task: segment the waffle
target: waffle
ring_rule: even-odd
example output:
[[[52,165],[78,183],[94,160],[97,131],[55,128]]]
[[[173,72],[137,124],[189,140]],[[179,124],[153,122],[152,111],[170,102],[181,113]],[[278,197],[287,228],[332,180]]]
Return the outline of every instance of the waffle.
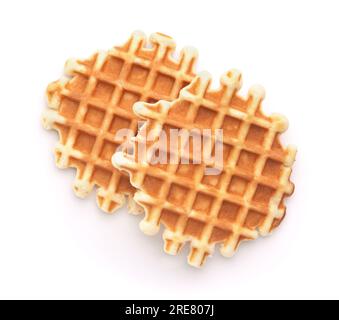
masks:
[[[134,103],[140,101],[155,102],[162,99],[171,101],[178,97],[180,90],[191,82],[194,76],[194,70],[197,54],[194,48],[184,48],[178,58],[174,58],[176,47],[175,42],[169,37],[159,33],[151,35],[149,42],[142,32],[135,32],[126,44],[120,47],[115,47],[107,52],[100,52],[95,54],[88,60],[83,61],[75,60],[69,60],[66,64],[65,71],[68,76],[48,86],[47,93],[49,107],[43,115],[43,122],[46,129],[53,129],[58,131],[60,139],[55,150],[57,166],[61,168],[75,167],[77,173],[74,185],[74,190],[79,197],[85,197],[97,186],[97,202],[101,209],[109,213],[113,212],[125,203],[126,195],[131,200],[135,190],[130,184],[127,175],[121,173],[112,166],[111,157],[121,143],[126,142],[116,133],[121,129],[130,129],[133,136],[138,130],[138,119],[132,109]],[[130,200],[133,211],[137,209]]]
[[[267,116],[260,110],[265,91],[259,86],[252,86],[246,99],[237,94],[241,86],[241,74],[235,69],[221,77],[221,87],[217,90],[211,90],[211,76],[207,73],[202,73],[187,88],[183,89],[178,99],[173,102],[161,101],[155,104],[137,103],[134,107],[135,113],[147,122],[135,139],[136,143],[134,150],[145,148],[144,152],[119,151],[113,157],[113,164],[122,171],[129,173],[132,185],[138,189],[134,197],[135,201],[145,209],[145,216],[139,227],[147,234],[152,235],[158,233],[161,223],[165,228],[163,235],[165,252],[176,255],[186,242],[190,242],[191,249],[188,258],[188,263],[196,267],[202,266],[208,256],[212,254],[217,243],[223,256],[229,257],[233,255],[242,241],[256,239],[260,236],[266,236],[279,226],[286,213],[285,198],[293,194],[294,186],[290,181],[291,168],[296,156],[296,149],[291,146],[284,148],[280,142],[280,135],[288,128],[288,122],[283,116],[277,115]],[[223,160],[222,171],[215,175],[206,174],[207,170],[217,165],[213,161],[209,163],[195,164],[183,161],[183,153],[178,148],[174,150],[170,148],[167,153],[176,151],[177,163],[161,164],[152,164],[151,159],[157,153],[165,152],[159,146],[160,132],[168,132],[171,128],[192,130],[193,128],[212,129],[214,142],[223,143]],[[222,140],[215,134],[217,129],[222,129],[223,136]],[[153,139],[146,139],[147,135],[152,129]],[[190,143],[189,137],[183,144]],[[192,161],[192,151],[188,154]]]

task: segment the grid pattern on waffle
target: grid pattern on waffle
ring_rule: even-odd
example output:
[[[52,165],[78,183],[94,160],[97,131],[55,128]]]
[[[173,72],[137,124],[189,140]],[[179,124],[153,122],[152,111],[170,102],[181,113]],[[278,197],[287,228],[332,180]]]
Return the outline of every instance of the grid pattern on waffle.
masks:
[[[139,103],[134,108],[137,114],[148,121],[145,128],[136,137],[137,141],[148,145],[146,155],[137,161],[130,154],[118,152],[113,159],[116,166],[130,174],[132,185],[139,189],[134,198],[145,210],[146,215],[141,224],[142,231],[151,234],[157,233],[161,221],[165,225],[166,229],[163,235],[165,242],[165,251],[171,254],[176,254],[187,240],[191,242],[191,251],[187,261],[194,266],[201,266],[208,255],[212,253],[216,243],[221,243],[221,253],[226,256],[232,256],[241,241],[255,239],[260,235],[266,235],[279,225],[285,214],[284,198],[293,193],[294,185],[290,182],[291,168],[294,161],[296,152],[293,147],[283,148],[279,141],[279,135],[287,129],[287,121],[281,116],[275,115],[267,118],[261,111],[261,103],[264,97],[263,89],[257,86],[251,88],[247,99],[240,98],[237,93],[241,86],[241,75],[235,69],[222,77],[220,89],[215,91],[210,90],[211,80],[209,74],[203,74],[194,80],[192,84],[181,92],[180,98],[172,103],[162,101],[154,105]],[[151,147],[155,142],[145,142],[145,132],[155,129],[159,132],[169,128],[189,129],[200,128],[223,129],[224,135],[222,142],[224,146],[224,164],[222,174],[215,176],[205,175],[206,164],[197,165],[171,164],[164,166],[152,166],[149,161],[154,153]]]
[[[135,189],[130,185],[128,177],[122,174],[111,165],[111,157],[122,142],[116,135],[120,129],[129,129],[135,134],[138,128],[138,119],[132,109],[133,104],[138,101],[156,102],[162,98],[171,101],[177,97],[181,89],[189,84],[193,78],[194,69],[197,53],[193,48],[183,48],[178,59],[172,58],[176,48],[173,39],[161,34],[153,34],[150,39],[151,47],[147,46],[148,41],[143,33],[135,32],[127,43],[121,47],[116,47],[107,52],[101,52],[94,55],[89,61],[78,61],[70,60],[66,65],[66,72],[71,78],[66,78],[51,84],[48,88],[48,99],[50,108],[44,115],[43,120],[46,128],[58,130],[60,136],[60,140],[56,148],[57,165],[62,168],[73,167],[77,169],[77,174],[74,189],[77,195],[83,197],[89,194],[94,186],[98,186],[97,200],[99,205],[104,211],[112,212],[123,205],[125,201],[125,195],[132,197]]]

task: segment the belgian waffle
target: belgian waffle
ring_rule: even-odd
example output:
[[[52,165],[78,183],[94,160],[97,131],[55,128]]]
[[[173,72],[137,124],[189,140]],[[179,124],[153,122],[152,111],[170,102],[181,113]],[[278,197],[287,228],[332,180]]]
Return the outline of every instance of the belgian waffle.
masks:
[[[145,216],[139,227],[147,234],[152,235],[158,233],[161,223],[166,227],[163,234],[165,252],[176,255],[186,242],[190,242],[191,249],[188,259],[189,264],[198,267],[203,264],[207,256],[211,255],[216,244],[221,244],[220,250],[224,256],[231,257],[242,241],[255,239],[269,234],[280,225],[286,213],[285,198],[293,194],[294,186],[290,181],[290,177],[297,150],[291,146],[284,148],[280,142],[280,136],[288,127],[287,119],[279,115],[265,116],[260,108],[265,95],[263,87],[253,85],[245,99],[237,93],[241,86],[241,74],[235,69],[221,77],[221,87],[215,91],[211,89],[211,76],[206,73],[199,75],[189,86],[182,90],[179,98],[173,102],[161,101],[155,104],[137,103],[134,107],[135,113],[147,122],[135,138],[135,151],[146,145],[143,152],[118,151],[113,157],[113,164],[122,171],[129,173],[132,185],[139,190],[135,194],[134,199],[145,210]],[[176,148],[177,163],[161,164],[152,164],[151,160],[154,155],[162,152],[173,153],[173,148],[165,151],[159,145],[160,133],[174,129],[211,129],[215,133],[217,129],[223,129],[223,139],[217,138],[216,134],[212,135],[214,142],[223,143],[223,164],[218,175],[207,175],[205,170],[213,167],[213,163],[185,164],[182,151]],[[153,138],[147,140],[147,132],[152,132]],[[189,137],[183,144],[191,143]],[[192,159],[192,151],[188,155]]]
[[[47,91],[49,108],[43,115],[44,128],[57,130],[60,138],[55,151],[57,166],[61,168],[73,167],[77,171],[74,189],[78,197],[86,197],[96,185],[98,205],[106,212],[113,212],[124,204],[126,194],[131,200],[135,190],[130,184],[127,176],[114,169],[110,159],[121,143],[125,141],[117,136],[117,132],[121,129],[130,129],[133,135],[137,132],[138,118],[133,112],[132,108],[134,103],[138,101],[154,102],[163,99],[171,101],[177,97],[181,89],[189,84],[194,76],[194,68],[197,56],[196,49],[185,47],[181,52],[178,59],[174,58],[174,54],[176,47],[175,42],[169,37],[159,33],[151,35],[149,42],[142,32],[135,32],[126,44],[120,47],[115,47],[107,52],[100,52],[95,54],[88,60],[70,60],[66,63],[65,72],[69,76],[49,85]]]

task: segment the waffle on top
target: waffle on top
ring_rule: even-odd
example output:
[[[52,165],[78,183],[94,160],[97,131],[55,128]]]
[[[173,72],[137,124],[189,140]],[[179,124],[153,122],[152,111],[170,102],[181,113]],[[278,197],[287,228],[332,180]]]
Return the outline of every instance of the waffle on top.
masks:
[[[202,266],[206,257],[212,253],[216,244],[221,243],[221,253],[228,257],[233,255],[241,241],[255,239],[260,235],[267,235],[279,226],[285,215],[286,209],[284,203],[285,198],[293,193],[294,186],[290,181],[291,169],[297,151],[292,147],[283,148],[279,140],[280,134],[288,128],[287,120],[279,115],[265,116],[261,110],[261,103],[264,97],[264,90],[258,86],[251,87],[247,98],[240,97],[237,93],[241,86],[241,74],[234,69],[222,77],[219,90],[210,89],[211,78],[206,72],[195,79],[190,86],[181,91],[180,98],[171,103],[162,101],[155,104],[137,103],[134,107],[135,114],[148,121],[135,139],[139,144],[147,145],[147,151],[137,159],[128,152],[118,152],[113,157],[113,164],[121,170],[129,173],[132,185],[140,190],[134,196],[135,201],[145,209],[145,217],[139,226],[146,234],[154,234],[158,232],[161,223],[166,227],[163,236],[165,243],[164,248],[167,253],[176,254],[186,242],[190,242],[191,250],[187,261],[194,266]],[[172,129],[187,129],[200,128],[223,129],[224,162],[222,174],[216,175],[205,175],[205,169],[212,164],[167,164],[152,165],[149,161],[155,154],[152,145],[156,145],[158,137],[151,141],[145,141],[145,135],[153,129],[160,134],[161,129],[166,132]],[[180,159],[181,154],[177,150],[177,155]]]
[[[136,31],[126,44],[120,47],[115,47],[107,52],[98,52],[87,61],[71,60],[66,63],[65,71],[69,76],[49,85],[47,91],[49,109],[44,113],[43,120],[45,128],[57,130],[60,138],[55,151],[57,165],[61,168],[74,167],[77,171],[74,189],[78,196],[84,197],[90,193],[94,186],[98,187],[97,198],[100,208],[108,212],[113,212],[124,204],[126,194],[131,198],[135,190],[130,184],[127,176],[114,169],[111,163],[111,158],[114,152],[123,141],[117,138],[116,133],[121,129],[131,129],[135,135],[137,131],[138,119],[132,109],[134,103],[140,101],[155,102],[162,99],[171,101],[177,97],[181,89],[191,82],[194,76],[194,67],[197,56],[197,52],[192,48],[183,48],[178,59],[173,57],[176,48],[175,43],[171,38],[162,34],[153,34],[150,38],[150,47],[145,34]]]

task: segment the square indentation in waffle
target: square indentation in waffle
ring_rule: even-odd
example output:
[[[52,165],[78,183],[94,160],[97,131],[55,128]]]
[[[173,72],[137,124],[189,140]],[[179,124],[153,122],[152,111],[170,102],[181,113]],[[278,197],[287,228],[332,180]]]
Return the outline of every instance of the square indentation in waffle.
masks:
[[[261,146],[265,140],[265,135],[266,135],[268,131],[267,130],[256,125],[251,125],[250,130],[249,128],[248,134],[246,138],[246,141],[253,144]]]
[[[135,195],[135,200],[145,209],[146,215],[140,226],[145,233],[152,234],[158,232],[161,221],[166,227],[163,237],[165,241],[165,251],[171,254],[176,254],[186,241],[191,243],[191,250],[188,260],[192,266],[201,266],[204,262],[205,258],[213,252],[215,244],[221,243],[221,253],[228,257],[232,256],[242,241],[255,239],[260,235],[266,235],[279,225],[285,214],[284,199],[293,193],[293,185],[290,181],[291,169],[296,153],[292,146],[284,150],[279,140],[280,134],[287,129],[287,123],[283,117],[277,116],[266,117],[261,110],[261,104],[264,97],[263,88],[255,86],[251,88],[247,98],[240,97],[236,92],[240,89],[241,77],[237,71],[233,70],[222,77],[220,90],[210,90],[211,77],[206,74],[200,75],[185,89],[177,100],[171,103],[161,101],[153,105],[139,103],[136,111],[144,120],[148,120],[143,132],[136,137],[136,141],[142,141],[143,135],[147,128],[161,128],[167,133],[171,128],[186,129],[196,128],[198,122],[202,128],[219,129],[223,130],[223,142],[216,134],[212,136],[212,142],[224,145],[222,170],[215,175],[206,175],[206,169],[211,169],[211,163],[193,164],[182,164],[179,149],[177,151],[178,163],[160,171],[144,159],[137,161],[129,154],[122,152],[115,155],[113,161],[116,167],[129,173],[134,186],[141,190]],[[156,195],[142,185],[144,175],[151,176],[161,176],[161,186]],[[159,141],[154,138],[149,147],[155,146]],[[172,221],[171,228],[168,227],[168,221]],[[212,149],[212,155],[216,153],[216,148]],[[166,218],[160,213],[166,211]]]
[[[95,106],[89,105],[84,119],[84,123],[96,128],[100,128],[102,126],[105,116],[106,111],[102,109]]]
[[[67,119],[71,120],[75,118],[78,110],[79,108],[79,102],[75,100],[71,99],[67,97],[63,97],[61,100],[60,107],[60,115],[66,118]]]
[[[184,206],[187,199],[187,195],[189,191],[189,189],[185,187],[174,183],[174,184],[171,185],[168,196],[168,202],[169,202],[177,206]]]
[[[108,161],[110,162],[112,158],[113,155],[119,146],[120,145],[109,140],[104,140],[99,157],[103,160]]]
[[[160,179],[149,175],[146,175],[143,182],[143,187],[150,195],[155,196],[159,195],[161,193],[161,189],[163,184],[163,180]]]
[[[69,60],[66,65],[66,72],[69,78],[64,78],[49,85],[47,93],[50,108],[44,115],[45,128],[58,130],[60,139],[56,153],[59,168],[75,167],[78,172],[74,186],[74,190],[79,196],[83,197],[89,194],[94,186],[98,186],[98,204],[104,211],[111,212],[122,206],[125,201],[125,195],[131,197],[134,193],[134,188],[129,184],[128,179],[111,165],[110,158],[117,148],[118,144],[116,134],[121,129],[131,129],[136,130],[139,119],[133,111],[133,105],[139,101],[149,101],[156,102],[162,98],[171,101],[178,97],[181,88],[190,83],[194,76],[194,70],[197,52],[191,49],[186,48],[182,50],[177,59],[173,58],[176,49],[174,41],[169,36],[154,34],[148,39],[143,33],[135,32],[123,46],[115,47],[107,51],[95,54],[87,60]]]
[[[197,220],[198,219],[189,218],[186,223],[186,225],[183,234],[189,236],[191,236],[195,238],[200,239],[202,235],[203,231],[203,230],[205,226],[204,222]]]
[[[76,77],[72,78],[68,84],[66,84],[66,88],[74,94],[78,96],[84,93],[85,93],[85,91],[88,86],[89,79],[87,75],[77,75]]]
[[[256,202],[260,204],[260,205],[267,206],[269,205],[271,199],[275,193],[275,189],[272,188],[264,185],[259,184],[256,189],[255,193],[253,197],[253,202]]]
[[[111,171],[106,169],[99,166],[95,166],[92,173],[91,182],[93,182],[98,185],[105,186],[103,187],[108,187],[112,176],[112,172]]]
[[[74,145],[74,149],[80,151],[85,154],[91,154],[92,151],[96,140],[96,137],[92,135],[82,131],[79,131],[76,138]]]
[[[209,215],[210,213],[211,207],[213,203],[214,199],[214,197],[210,195],[206,194],[202,192],[198,192],[200,193],[197,193],[192,209],[198,212]]]
[[[108,103],[111,99],[112,98],[115,87],[112,85],[103,81],[98,81],[95,88],[93,92],[93,96],[94,98],[99,100],[103,103]]]
[[[104,64],[102,69],[102,73],[109,78],[115,79],[115,78],[119,77],[120,74],[124,65],[124,60],[113,56],[108,56]]]
[[[167,75],[162,73],[158,73],[155,80],[153,87],[153,90],[156,94],[161,95],[170,96],[172,91],[174,87],[175,82],[175,78],[172,76]]]
[[[207,128],[212,128],[214,120],[217,115],[217,111],[213,111],[206,107],[203,106],[199,108],[197,115],[194,122],[198,127]]]
[[[235,195],[242,196],[244,195],[247,189],[248,183],[249,185],[249,181],[238,176],[233,176],[231,180],[228,188],[228,192]]]
[[[224,242],[228,240],[228,239],[232,234],[233,233],[229,230],[226,230],[222,228],[216,227],[213,228],[209,241],[209,244],[218,243]]]
[[[249,229],[254,230],[260,226],[264,221],[266,217],[266,215],[257,211],[253,210],[249,210],[244,225]]]
[[[280,162],[272,159],[268,159],[266,162],[266,163],[263,170],[262,175],[269,178],[279,179],[283,170],[283,164]]]
[[[127,175],[120,175],[119,178],[118,186],[117,191],[120,193],[128,194],[132,194],[134,190],[130,183],[129,178]]]
[[[176,229],[177,223],[178,223],[180,219],[180,215],[174,211],[166,209],[163,209],[161,213],[161,219],[166,226],[169,230],[173,231]]]
[[[257,154],[244,150],[242,150],[240,154],[239,159],[237,165],[237,167],[243,170],[248,171],[252,173],[254,170],[256,165],[256,161],[257,161],[259,156]]]
[[[144,86],[146,83],[147,82],[150,71],[150,69],[149,69],[137,64],[133,64],[133,65],[129,74],[128,78],[128,82],[129,82],[138,86]]]
[[[221,207],[218,214],[218,219],[222,221],[225,220],[229,222],[234,222],[236,221],[241,208],[241,206],[239,205],[226,200],[225,199],[222,203]]]
[[[229,116],[225,116],[223,123],[222,129],[223,131],[224,137],[229,138],[235,138],[237,137],[241,127],[242,121],[236,118]]]

